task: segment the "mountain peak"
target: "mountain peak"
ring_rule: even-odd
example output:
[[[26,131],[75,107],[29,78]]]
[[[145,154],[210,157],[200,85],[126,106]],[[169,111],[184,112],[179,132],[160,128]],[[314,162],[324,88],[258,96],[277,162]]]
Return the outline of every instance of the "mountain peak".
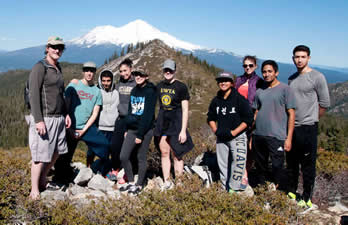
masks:
[[[163,32],[152,26],[143,20],[138,19],[120,27],[115,27],[111,25],[98,26],[94,28],[86,34],[78,38],[73,39],[68,42],[71,44],[83,45],[89,47],[96,45],[110,44],[122,46],[122,47],[131,44],[135,45],[139,42],[147,42],[152,40],[157,39],[161,40],[169,46],[178,49],[183,49],[191,51],[202,49],[202,47],[186,42],[179,40],[172,36],[167,33]]]

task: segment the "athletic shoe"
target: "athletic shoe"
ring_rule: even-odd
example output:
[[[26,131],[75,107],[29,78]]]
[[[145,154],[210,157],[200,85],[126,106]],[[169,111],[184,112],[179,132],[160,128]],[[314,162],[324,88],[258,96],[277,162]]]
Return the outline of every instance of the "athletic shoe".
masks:
[[[129,194],[132,196],[136,196],[141,192],[142,188],[140,186],[136,185],[133,185],[129,188],[128,193]]]
[[[120,187],[119,191],[122,192],[128,191],[132,186],[135,186],[132,184],[129,184],[125,185],[121,187]]]
[[[118,181],[118,184],[124,184],[128,182],[128,179],[126,175],[124,175],[122,179],[121,177]]]
[[[306,202],[303,200],[302,200],[297,204],[301,207],[305,209],[303,212],[299,213],[301,215],[308,213],[310,211],[314,210],[318,208],[318,206],[312,203],[311,200],[309,200]]]
[[[64,185],[59,185],[55,183],[51,182],[46,185],[46,189],[45,190],[51,191],[55,191],[60,190],[63,186]]]
[[[106,178],[112,181],[117,181],[117,177],[118,171],[114,170],[110,171],[106,176]]]
[[[174,186],[173,182],[169,180],[168,180],[164,182],[161,188],[162,191],[164,191],[172,189]]]
[[[274,183],[270,183],[267,188],[269,192],[270,191],[271,192],[276,191],[276,189],[277,189],[275,184]]]
[[[297,204],[299,207],[303,208],[307,208],[307,205],[305,201],[304,200],[300,200]]]
[[[231,189],[229,189],[228,193],[231,195],[235,194],[237,192],[235,190]]]
[[[288,192],[287,197],[291,200],[295,200],[295,202],[297,197],[296,194],[292,193],[293,192]]]
[[[312,200],[308,200],[306,203],[307,207],[309,208],[313,207],[313,205],[311,201]]]

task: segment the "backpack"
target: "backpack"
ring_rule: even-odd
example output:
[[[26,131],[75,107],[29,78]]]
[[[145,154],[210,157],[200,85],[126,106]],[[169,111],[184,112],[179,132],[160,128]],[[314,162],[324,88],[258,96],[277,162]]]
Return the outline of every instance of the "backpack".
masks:
[[[24,90],[24,101],[27,108],[28,109],[30,110],[31,108],[30,104],[29,87],[29,78],[26,82],[26,84]],[[40,60],[39,63],[40,63],[44,66],[45,70],[44,75],[45,76],[47,72],[47,68],[49,67],[45,61],[44,60]]]

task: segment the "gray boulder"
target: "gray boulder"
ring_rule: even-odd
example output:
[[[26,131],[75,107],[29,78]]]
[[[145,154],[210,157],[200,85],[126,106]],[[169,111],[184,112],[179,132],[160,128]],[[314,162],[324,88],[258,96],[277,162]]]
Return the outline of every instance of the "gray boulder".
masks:
[[[59,190],[55,191],[51,191],[47,190],[40,194],[42,199],[46,202],[49,202],[60,201],[58,200],[63,201],[67,199],[67,193],[63,191]]]
[[[93,176],[91,180],[89,181],[87,185],[89,189],[90,188],[95,190],[99,190],[105,192],[111,187],[114,185],[114,182],[112,182],[108,180],[101,176],[102,175],[96,174],[98,175]]]
[[[84,164],[80,162],[73,162],[75,163],[71,163],[71,166],[79,170],[84,169],[82,168],[86,168],[88,167]]]
[[[83,193],[87,193],[88,191],[89,190],[85,188],[78,185],[73,185],[69,188],[68,188],[66,192],[67,192],[68,196],[73,196]]]
[[[93,176],[93,173],[91,169],[86,167],[84,168],[82,168],[79,172],[77,176],[75,177],[74,182],[74,183],[79,185],[81,186],[85,186],[88,182]]]

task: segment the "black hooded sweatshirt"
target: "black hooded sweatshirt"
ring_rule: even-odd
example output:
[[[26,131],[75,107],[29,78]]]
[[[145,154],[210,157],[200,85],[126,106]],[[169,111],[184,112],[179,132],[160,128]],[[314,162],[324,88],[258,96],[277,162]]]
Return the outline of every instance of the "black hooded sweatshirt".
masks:
[[[230,131],[236,129],[243,121],[249,126],[251,126],[253,119],[253,114],[252,110],[249,105],[248,101],[242,96],[233,88],[231,88],[231,92],[229,96],[224,100],[224,93],[221,91],[218,92],[216,97],[213,98],[210,104],[208,114],[207,122],[213,121],[217,122],[217,130],[222,130],[222,129]],[[218,131],[215,133],[219,133]],[[231,134],[232,139],[233,138]]]
[[[154,84],[148,81],[144,87],[137,86],[133,88],[130,95],[130,99],[128,109],[128,114],[126,118],[127,128],[133,130],[137,130],[137,138],[142,139],[147,132],[152,128],[154,124],[156,100],[157,100],[156,88]]]

